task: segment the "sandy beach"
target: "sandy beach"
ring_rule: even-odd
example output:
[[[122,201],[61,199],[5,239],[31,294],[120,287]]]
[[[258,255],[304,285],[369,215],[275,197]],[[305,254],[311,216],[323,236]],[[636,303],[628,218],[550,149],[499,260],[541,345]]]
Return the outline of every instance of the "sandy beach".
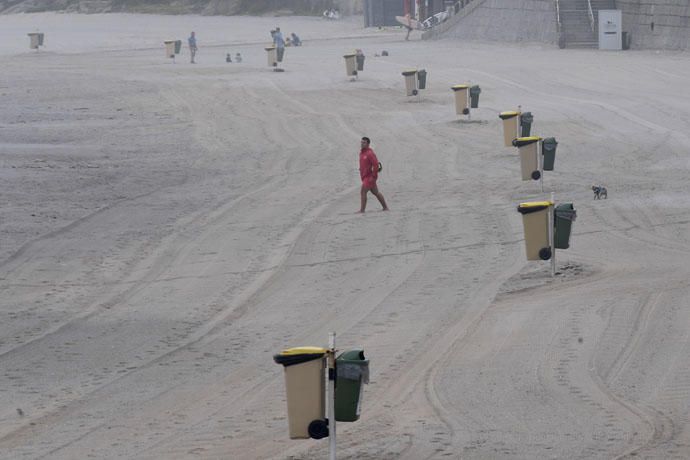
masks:
[[[327,457],[328,441],[288,439],[283,372],[271,356],[287,346],[326,346],[329,331],[336,331],[339,349],[363,348],[371,363],[371,383],[365,387],[360,421],[338,424],[339,459],[607,459],[616,458],[685,459],[690,457],[690,197],[688,193],[690,134],[690,55],[678,52],[565,50],[538,44],[511,45],[483,42],[405,40],[403,29],[363,29],[361,17],[335,21],[305,18],[37,14],[0,17],[0,368],[0,459],[319,459]],[[547,199],[552,191],[558,203],[572,202],[577,210],[570,249],[557,252],[557,276],[551,279],[548,262],[526,262],[519,202]],[[537,182],[522,182],[516,149],[504,147],[499,112],[519,107],[534,114],[533,134],[559,140],[554,171],[546,171],[543,194]],[[374,198],[360,216],[358,155],[361,136],[368,136],[384,168],[378,184],[392,210],[382,213]],[[274,26],[301,36],[305,46],[287,49],[282,73],[269,69],[263,49]],[[483,92],[470,122],[456,115],[451,85],[477,83]],[[199,35],[198,65],[190,65],[186,45],[175,63],[164,57],[162,40],[186,38],[192,29]],[[429,87],[417,98],[405,97],[402,70],[426,68]],[[357,47],[366,53],[365,69],[354,82],[346,76],[343,55]],[[29,51],[27,32],[46,32],[46,48]],[[607,186],[607,200],[593,200],[592,184]],[[244,62],[227,64],[224,54],[240,52]]]

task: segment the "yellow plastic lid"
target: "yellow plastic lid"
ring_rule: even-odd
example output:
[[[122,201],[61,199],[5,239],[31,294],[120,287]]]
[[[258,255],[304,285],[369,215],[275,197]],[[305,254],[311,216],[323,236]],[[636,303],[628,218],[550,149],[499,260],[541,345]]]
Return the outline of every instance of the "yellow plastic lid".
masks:
[[[286,349],[280,352],[280,356],[287,356],[305,354],[324,354],[328,352],[328,349],[319,347],[296,347],[292,348]]]
[[[520,203],[519,208],[523,209],[527,208],[540,207],[550,206],[554,204],[553,202],[549,201],[539,201],[537,202],[530,202]]]
[[[355,57],[356,55],[356,53],[348,53],[350,54],[346,54],[342,57],[346,58],[351,57]]]
[[[452,90],[456,90],[465,89],[469,88],[469,85],[462,84],[460,85],[455,85],[451,87]]]
[[[268,46],[270,47],[266,47],[265,50],[267,51],[277,48],[274,46]]]
[[[501,116],[516,116],[520,114],[520,112],[514,111],[505,111],[500,113]]]
[[[403,75],[410,75],[418,72],[418,70],[416,69],[407,69],[402,72]]]
[[[520,137],[515,140],[518,141],[523,142],[536,141],[541,140],[541,137],[537,136],[531,136],[529,137]]]

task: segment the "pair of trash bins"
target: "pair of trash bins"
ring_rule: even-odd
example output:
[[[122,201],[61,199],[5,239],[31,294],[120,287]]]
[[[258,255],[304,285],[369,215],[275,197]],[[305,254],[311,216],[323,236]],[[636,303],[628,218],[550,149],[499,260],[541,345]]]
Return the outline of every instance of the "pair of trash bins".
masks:
[[[181,40],[164,40],[166,56],[168,58],[173,58],[181,52],[182,42]]]
[[[288,412],[289,434],[291,439],[313,438],[318,439],[328,436],[328,421],[325,415],[325,397],[326,383],[325,376],[327,349],[316,347],[298,347],[285,350],[274,356],[274,361],[284,366]],[[342,422],[354,422],[360,418],[362,395],[362,385],[369,382],[369,361],[365,358],[363,350],[350,350],[343,353],[336,358],[335,380],[335,420]]]
[[[520,137],[530,137],[531,126],[534,120],[534,118],[531,112],[526,112],[522,113],[518,111],[506,111],[500,113],[499,116],[503,121],[504,141],[506,147],[510,147],[513,143],[514,140]]]
[[[481,90],[479,86],[475,85],[470,87],[469,85],[462,84],[460,85],[455,85],[451,87],[455,95],[456,115],[469,115],[470,111],[470,108],[478,108],[479,97]],[[468,101],[470,102],[468,107]]]
[[[552,210],[554,215],[553,240],[555,249],[568,249],[572,227],[572,223],[576,218],[576,211],[571,203],[562,203],[552,209],[555,204],[551,201],[542,201],[538,202],[529,202],[521,203],[518,207],[518,211],[522,216],[527,260],[548,260],[552,258],[551,241],[549,234],[549,220]]]
[[[30,49],[39,49],[39,47],[44,45],[44,33],[40,33],[37,32],[33,33],[28,33],[28,35],[30,39]]]
[[[416,70],[418,69],[410,69],[402,72],[403,77],[405,78],[406,94],[408,96],[414,96],[418,95],[418,91],[426,88],[427,75],[427,71],[424,69]]]
[[[364,66],[365,56],[361,50],[357,50],[357,51],[353,53],[349,53],[343,56],[345,60],[346,68],[346,76],[357,76],[359,71],[360,72],[364,70]]]
[[[555,138],[551,137],[542,139],[539,135],[529,137],[520,137],[513,140],[512,145],[518,148],[521,162],[521,172],[522,180],[540,180],[543,171],[552,171],[554,168],[556,151],[558,143]]]

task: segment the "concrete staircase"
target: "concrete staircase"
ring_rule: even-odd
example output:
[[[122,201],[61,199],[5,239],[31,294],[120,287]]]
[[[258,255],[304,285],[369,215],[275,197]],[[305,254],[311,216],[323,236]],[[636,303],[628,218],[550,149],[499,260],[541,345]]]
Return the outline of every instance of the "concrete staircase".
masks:
[[[588,0],[560,0],[561,33],[563,34],[566,48],[598,48],[598,11],[602,9],[615,9],[615,0],[591,0],[592,9],[594,17],[594,31],[590,22]]]

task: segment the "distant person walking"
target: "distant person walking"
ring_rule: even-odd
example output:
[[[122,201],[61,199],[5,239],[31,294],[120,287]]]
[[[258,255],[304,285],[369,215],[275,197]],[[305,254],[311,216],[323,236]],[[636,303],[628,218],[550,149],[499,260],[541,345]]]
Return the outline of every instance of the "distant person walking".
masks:
[[[191,57],[191,61],[190,61],[193,65],[195,62],[195,56],[198,49],[197,46],[197,42],[196,38],[195,33],[196,32],[192,31],[190,36],[188,39],[188,44],[190,52]]]
[[[282,62],[284,54],[285,48],[285,41],[281,31],[278,26],[273,33],[273,42],[276,47],[277,57],[277,62]]]
[[[362,181],[361,192],[361,204],[360,213],[364,213],[366,208],[368,192],[371,192],[379,201],[384,211],[389,210],[383,195],[377,188],[377,181],[379,169],[379,162],[374,152],[370,147],[370,139],[364,136],[361,140],[361,149],[359,157],[360,175]]]

